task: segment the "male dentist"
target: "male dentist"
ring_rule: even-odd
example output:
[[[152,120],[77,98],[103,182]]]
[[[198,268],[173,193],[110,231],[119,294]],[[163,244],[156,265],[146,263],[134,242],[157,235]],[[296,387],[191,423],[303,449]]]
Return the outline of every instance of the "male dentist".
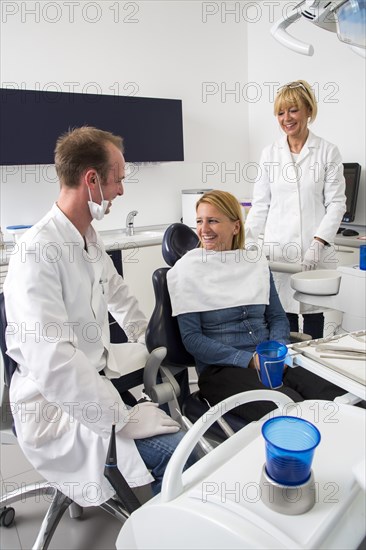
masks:
[[[91,223],[93,219],[101,220],[109,211],[115,198],[122,195],[125,170],[122,138],[92,127],[81,127],[68,132],[58,139],[55,151],[55,164],[60,183],[59,197],[49,212],[23,236],[16,254],[12,256],[4,287],[5,302],[8,322],[7,335],[8,353],[18,365],[11,382],[10,393],[18,441],[25,455],[39,473],[82,506],[96,506],[115,494],[103,473],[112,424],[116,425],[118,467],[131,486],[140,486],[151,482],[154,493],[159,491],[164,471],[172,453],[183,435],[178,424],[153,403],[143,403],[128,409],[110,379],[122,376],[126,367],[125,344],[110,345],[108,310],[127,334],[130,342],[135,342],[138,358],[146,360],[147,352],[143,342],[147,321],[113,264]]]

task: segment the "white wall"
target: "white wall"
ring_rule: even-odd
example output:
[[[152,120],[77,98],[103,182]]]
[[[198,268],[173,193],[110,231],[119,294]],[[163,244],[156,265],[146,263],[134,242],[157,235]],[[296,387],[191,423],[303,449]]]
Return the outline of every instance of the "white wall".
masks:
[[[259,84],[262,94],[260,100],[249,104],[250,152],[250,159],[258,159],[262,148],[281,135],[277,122],[273,114],[273,97],[269,94],[270,89],[276,91],[279,86],[293,80],[305,79],[313,86],[318,100],[318,116],[311,128],[314,133],[337,145],[341,153],[343,162],[359,162],[362,167],[361,185],[357,206],[355,223],[366,225],[365,158],[366,147],[365,138],[365,93],[366,59],[353,53],[347,45],[339,41],[336,34],[320,29],[303,18],[288,28],[289,33],[303,41],[314,45],[314,56],[304,56],[285,48],[271,36],[270,31],[273,21],[277,21],[287,10],[298,2],[265,2],[261,0],[257,3],[257,10],[247,14],[253,22],[248,24],[248,42],[250,46],[248,61],[248,81]]]
[[[137,225],[168,223],[179,220],[181,216],[180,189],[202,187],[202,163],[218,163],[245,158],[248,150],[248,110],[246,105],[202,100],[202,86],[215,87],[217,82],[247,79],[246,38],[246,27],[237,25],[234,21],[226,25],[216,20],[204,22],[201,1],[166,1],[120,2],[103,0],[99,2],[77,2],[72,13],[68,2],[8,2],[20,8],[16,13],[3,15],[1,43],[2,54],[1,85],[22,86],[31,89],[70,91],[72,85],[74,92],[133,94],[150,97],[181,98],[183,102],[185,162],[133,167],[132,177],[126,182],[125,197],[115,201],[110,215],[97,225],[100,230],[122,226],[129,210],[138,209]],[[46,211],[57,195],[58,188],[52,167],[11,167],[2,169],[1,202],[1,225],[33,223]],[[233,192],[242,192],[239,180],[232,188]],[[99,20],[94,23],[89,22],[99,15]],[[42,12],[42,6],[50,7]]]
[[[84,0],[73,3],[64,1],[36,2],[24,0],[1,3],[1,84],[34,89],[179,98],[183,99],[185,162],[135,167],[132,175],[126,183],[125,196],[115,201],[110,215],[97,225],[100,230],[123,226],[128,210],[138,209],[137,225],[168,223],[179,220],[181,215],[180,189],[199,187],[222,187],[241,197],[250,196],[261,148],[280,134],[272,112],[272,101],[268,91],[289,80],[303,78],[316,85],[319,92],[319,116],[313,126],[314,132],[338,145],[345,162],[358,162],[363,166],[362,187],[359,204],[365,201],[365,116],[364,107],[365,85],[365,60],[353,53],[332,34],[303,21],[291,28],[301,39],[311,41],[315,48],[315,56],[307,58],[284,48],[270,36],[269,29],[285,7],[296,2],[260,1],[250,2],[153,1],[119,2],[106,0],[95,2]],[[52,166],[30,167],[6,167],[1,170],[1,226],[33,223],[48,210],[58,191],[58,184]],[[366,224],[364,212],[358,208],[356,222]]]

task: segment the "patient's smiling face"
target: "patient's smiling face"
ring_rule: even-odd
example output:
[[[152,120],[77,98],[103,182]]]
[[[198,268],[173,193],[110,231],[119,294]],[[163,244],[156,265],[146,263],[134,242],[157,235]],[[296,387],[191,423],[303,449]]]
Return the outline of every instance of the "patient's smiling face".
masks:
[[[196,215],[196,222],[197,234],[201,241],[203,247],[208,250],[215,250],[219,251],[224,250],[231,250],[234,236],[239,230],[240,225],[238,221],[233,222],[215,206],[204,202],[199,204]]]

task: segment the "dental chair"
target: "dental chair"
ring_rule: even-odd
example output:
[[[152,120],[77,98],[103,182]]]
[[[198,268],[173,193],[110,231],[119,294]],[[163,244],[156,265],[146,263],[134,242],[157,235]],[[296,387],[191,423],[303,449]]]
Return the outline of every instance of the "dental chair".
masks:
[[[44,518],[35,542],[32,549],[47,549],[58,524],[66,510],[69,509],[70,517],[74,519],[81,516],[83,509],[60,491],[50,482],[46,482],[26,485],[21,484],[19,488],[7,494],[2,495],[0,499],[0,526],[9,528],[15,518],[15,510],[10,505],[18,501],[23,501],[28,498],[45,496],[50,505]],[[7,324],[4,297],[3,293],[0,293],[0,344],[4,367],[4,378],[5,384],[1,406],[1,444],[16,443],[16,435],[12,419],[9,397],[9,388],[12,376],[18,366],[6,353],[5,333]],[[111,514],[123,524],[130,515],[127,507],[118,499],[111,498],[99,507]],[[126,502],[130,497],[132,501],[136,498],[131,489],[124,487]]]
[[[188,372],[188,367],[194,367],[195,363],[193,358],[184,347],[176,317],[172,317],[172,309],[167,284],[167,273],[170,267],[163,267],[156,270],[153,274],[152,279],[155,296],[155,306],[147,328],[146,337],[146,344],[149,352],[158,348],[162,350],[161,365],[155,364],[155,370],[144,369],[144,389],[149,397],[160,404],[169,403],[169,411],[172,417],[180,421],[180,415],[177,416],[177,408],[192,424],[210,408],[209,403],[201,396],[199,390],[191,393],[189,389]],[[187,252],[197,247],[199,240],[195,232],[189,227],[181,223],[174,223],[167,228],[162,241],[162,254],[166,263],[171,267]],[[232,414],[225,414],[223,425],[214,424],[208,435],[213,441],[220,442],[233,432],[237,431],[245,425],[244,420]]]
[[[146,343],[149,352],[158,348],[161,352],[161,365],[155,362],[155,370],[144,369],[144,383],[145,391],[150,398],[160,404],[169,403],[170,415],[180,421],[176,408],[193,423],[199,418],[210,408],[210,404],[201,395],[199,391],[190,392],[188,378],[188,368],[195,365],[194,359],[184,347],[176,317],[172,317],[172,309],[167,284],[167,273],[170,267],[161,267],[154,272],[152,278],[155,296],[155,306],[147,328]],[[174,223],[167,228],[162,240],[162,254],[166,263],[171,267],[187,252],[197,247],[199,243],[199,239],[196,233],[189,227],[182,223]],[[243,427],[246,423],[243,419],[233,414],[228,413],[223,416],[223,420],[213,425],[208,434],[214,441],[219,442]],[[311,340],[311,336],[306,334],[291,332],[290,337],[292,342]],[[159,372],[162,376],[163,382],[159,380]]]

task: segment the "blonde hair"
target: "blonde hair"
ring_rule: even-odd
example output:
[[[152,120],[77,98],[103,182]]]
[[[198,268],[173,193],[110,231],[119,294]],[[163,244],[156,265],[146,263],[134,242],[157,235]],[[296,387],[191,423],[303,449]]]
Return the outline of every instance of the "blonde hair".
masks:
[[[298,80],[289,83],[279,88],[274,103],[274,113],[276,117],[285,106],[294,106],[298,107],[305,106],[310,111],[310,122],[314,121],[317,115],[317,105],[314,93],[309,83],[303,80]]]
[[[233,238],[231,250],[241,249],[244,248],[245,239],[244,232],[244,225],[241,206],[238,200],[231,193],[220,190],[213,190],[206,193],[196,202],[196,212],[199,205],[203,203],[209,204],[215,207],[219,210],[233,222],[239,221],[240,223],[239,232],[233,236]]]

